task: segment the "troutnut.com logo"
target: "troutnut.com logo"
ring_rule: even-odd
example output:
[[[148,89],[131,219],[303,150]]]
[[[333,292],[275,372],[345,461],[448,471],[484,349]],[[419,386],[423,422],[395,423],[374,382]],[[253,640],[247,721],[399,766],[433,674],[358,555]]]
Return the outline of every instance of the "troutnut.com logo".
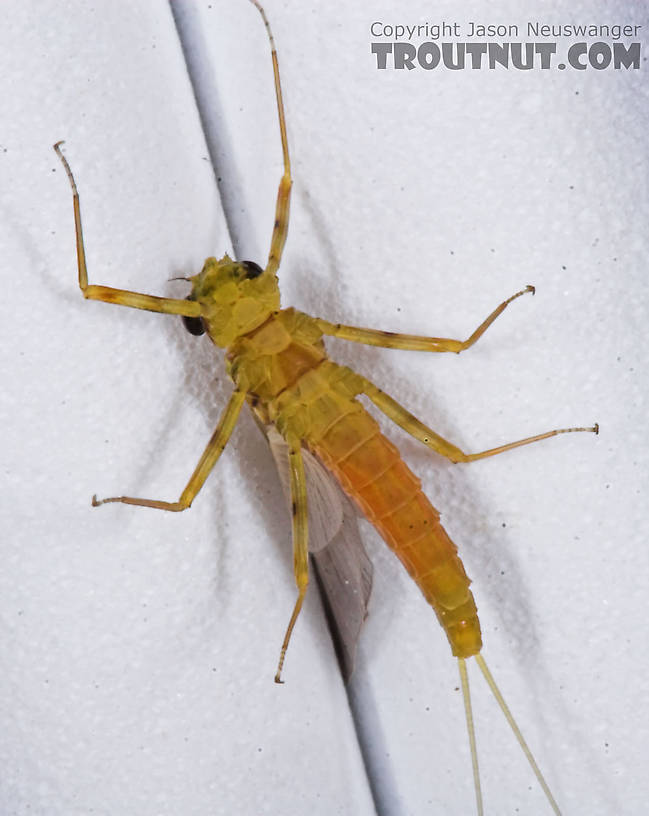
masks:
[[[371,49],[378,69],[427,69],[444,68],[453,70],[511,68],[520,70],[543,69],[603,70],[608,69],[639,69],[641,58],[641,42],[628,42],[639,35],[642,25],[546,24],[536,21],[529,21],[523,26],[516,24],[489,24],[448,22],[407,25],[375,21],[370,25]],[[490,37],[504,38],[493,42]]]

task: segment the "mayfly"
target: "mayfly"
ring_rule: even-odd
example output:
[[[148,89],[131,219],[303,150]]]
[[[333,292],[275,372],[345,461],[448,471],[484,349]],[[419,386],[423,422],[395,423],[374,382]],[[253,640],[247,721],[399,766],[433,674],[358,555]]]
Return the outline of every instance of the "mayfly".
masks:
[[[250,0],[260,12],[270,42],[283,160],[269,253],[264,269],[253,261],[207,258],[200,273],[187,279],[193,288],[185,299],[161,297],[88,283],[78,190],[60,142],[54,145],[72,187],[79,285],[85,298],[182,317],[191,334],[207,334],[213,343],[225,349],[227,371],[235,387],[216,428],[177,502],[123,496],[91,500],[94,506],[115,502],[176,512],[188,509],[224,450],[245,402],[266,432],[288,494],[291,506],[294,574],[298,593],[281,647],[275,680],[279,683],[290,638],[304,602],[309,580],[309,549],[320,551],[322,572],[327,576],[334,615],[340,628],[346,667],[351,668],[355,640],[364,616],[371,583],[371,567],[353,534],[339,536],[338,529],[353,529],[352,510],[343,502],[335,513],[328,510],[337,503],[337,483],[374,526],[405,567],[436,614],[458,662],[472,761],[477,813],[484,813],[466,661],[474,657],[556,815],[560,810],[482,655],[482,640],[475,601],[457,549],[441,525],[439,515],[422,491],[420,484],[357,398],[363,395],[399,427],[432,450],[455,463],[475,461],[563,433],[582,431],[598,432],[598,426],[553,430],[469,455],[433,431],[365,377],[328,359],[322,337],[329,336],[364,344],[402,350],[459,353],[472,346],[515,298],[535,291],[529,285],[502,302],[466,340],[400,334],[333,323],[281,306],[277,275],[287,235],[292,178],[276,48],[265,12],[256,0]],[[336,594],[335,582],[352,588]]]

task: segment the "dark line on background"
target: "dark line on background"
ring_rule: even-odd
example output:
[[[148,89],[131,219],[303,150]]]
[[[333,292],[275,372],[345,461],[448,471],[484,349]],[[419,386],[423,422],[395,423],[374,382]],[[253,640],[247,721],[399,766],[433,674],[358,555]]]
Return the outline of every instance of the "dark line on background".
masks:
[[[201,124],[235,258],[240,259],[246,235],[253,234],[241,194],[242,186],[229,131],[220,98],[212,64],[207,56],[210,52],[210,47],[201,28],[194,3],[181,0],[169,0],[169,5],[178,34]]]

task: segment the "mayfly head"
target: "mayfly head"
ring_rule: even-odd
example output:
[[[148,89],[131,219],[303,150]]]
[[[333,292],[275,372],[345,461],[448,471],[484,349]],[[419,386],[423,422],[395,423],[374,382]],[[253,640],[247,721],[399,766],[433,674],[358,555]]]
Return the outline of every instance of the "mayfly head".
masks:
[[[252,331],[263,323],[280,308],[280,298],[277,277],[264,271],[259,265],[250,261],[234,261],[226,254],[220,259],[208,258],[199,274],[190,278],[193,290],[187,299],[199,302],[202,309],[200,317],[183,318],[185,326],[193,335],[207,332],[214,343],[222,347],[227,347],[238,337]]]

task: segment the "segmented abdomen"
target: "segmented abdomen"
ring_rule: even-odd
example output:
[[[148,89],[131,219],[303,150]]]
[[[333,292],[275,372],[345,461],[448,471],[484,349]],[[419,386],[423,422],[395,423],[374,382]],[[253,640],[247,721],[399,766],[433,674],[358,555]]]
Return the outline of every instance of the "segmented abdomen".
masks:
[[[382,435],[376,422],[357,401],[349,400],[349,411],[339,411],[323,435],[316,440],[307,440],[310,447],[338,479],[345,490],[357,503],[362,511],[399,558],[434,609],[447,635],[454,655],[458,657],[469,657],[479,652],[482,646],[480,629],[475,602],[469,587],[470,581],[457,554],[457,549],[438,520],[440,515],[422,492],[420,482],[402,460],[396,447]]]

